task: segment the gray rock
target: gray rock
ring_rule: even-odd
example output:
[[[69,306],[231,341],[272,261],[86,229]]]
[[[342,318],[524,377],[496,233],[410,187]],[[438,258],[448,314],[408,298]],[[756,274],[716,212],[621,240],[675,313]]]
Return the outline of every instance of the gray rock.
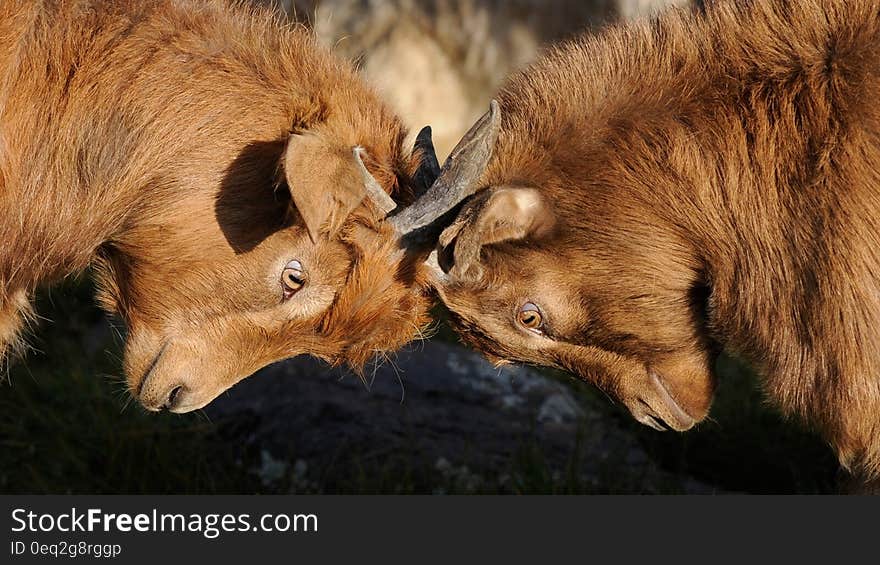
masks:
[[[370,373],[366,383],[353,374],[304,357],[270,366],[230,390],[205,410],[213,422],[226,422],[245,450],[260,454],[259,474],[264,483],[272,483],[289,474],[293,491],[333,490],[333,484],[320,486],[306,479],[307,472],[319,476],[323,469],[355,468],[373,462],[394,478],[397,466],[422,465],[444,483],[427,491],[448,492],[513,491],[527,479],[515,464],[524,447],[538,452],[541,475],[554,485],[574,472],[579,483],[594,491],[655,492],[678,488],[687,492],[713,492],[711,488],[694,481],[668,476],[644,451],[634,437],[616,423],[617,417],[605,407],[600,409],[576,388],[581,384],[561,381],[527,367],[494,368],[476,353],[454,345],[430,341],[415,345]]]

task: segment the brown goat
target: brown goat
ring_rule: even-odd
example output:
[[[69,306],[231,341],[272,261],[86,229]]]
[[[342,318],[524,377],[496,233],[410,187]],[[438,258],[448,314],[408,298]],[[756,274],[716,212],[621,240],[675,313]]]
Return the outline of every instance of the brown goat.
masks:
[[[227,388],[266,364],[302,353],[359,366],[378,352],[390,350],[412,339],[429,320],[423,267],[400,252],[396,227],[381,221],[396,200],[412,200],[424,151],[404,152],[405,129],[347,65],[336,60],[302,29],[282,24],[273,14],[222,1],[173,0],[3,0],[0,15],[0,356],[14,347],[31,309],[29,299],[36,288],[93,265],[103,307],[120,315],[128,327],[124,364],[130,389],[148,409],[183,412],[203,406]]]
[[[566,369],[595,384],[624,403],[640,422],[659,428],[687,429],[707,415],[714,391],[713,361],[720,347],[744,356],[758,367],[767,394],[785,413],[799,416],[817,428],[835,449],[842,463],[867,481],[880,478],[880,104],[880,0],[802,0],[712,2],[703,12],[668,11],[653,21],[623,26],[561,46],[511,79],[500,95],[502,126],[493,158],[475,196],[440,237],[437,288],[463,338],[498,362],[513,360]]]

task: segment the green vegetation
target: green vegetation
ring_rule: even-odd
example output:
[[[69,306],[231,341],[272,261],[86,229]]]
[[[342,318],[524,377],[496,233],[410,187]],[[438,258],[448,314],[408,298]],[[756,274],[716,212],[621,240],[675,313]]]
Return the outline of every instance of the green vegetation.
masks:
[[[168,414],[150,415],[130,403],[120,376],[121,340],[110,332],[108,324],[97,324],[104,315],[91,305],[91,289],[74,281],[38,298],[38,311],[46,318],[30,341],[37,351],[12,366],[8,382],[0,387],[0,493],[175,493],[248,492],[255,489],[255,480],[236,465],[234,447],[214,440],[217,426],[198,414],[177,417]],[[106,334],[93,335],[96,327],[107,327]]]

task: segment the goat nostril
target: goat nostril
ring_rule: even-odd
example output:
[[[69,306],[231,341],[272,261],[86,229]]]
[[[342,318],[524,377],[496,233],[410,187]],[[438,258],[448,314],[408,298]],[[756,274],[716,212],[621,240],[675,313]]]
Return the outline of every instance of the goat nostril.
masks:
[[[178,386],[172,389],[165,404],[164,408],[169,409],[173,409],[176,401],[183,387],[182,386]]]

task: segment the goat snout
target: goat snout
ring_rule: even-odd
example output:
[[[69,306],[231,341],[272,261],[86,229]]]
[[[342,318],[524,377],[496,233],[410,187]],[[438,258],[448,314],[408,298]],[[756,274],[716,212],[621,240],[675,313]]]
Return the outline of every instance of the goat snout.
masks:
[[[670,429],[678,431],[684,431],[696,425],[697,419],[688,414],[673,397],[659,375],[653,370],[649,370],[648,377],[650,385],[645,398],[638,398],[636,405],[629,408],[637,421],[659,431]]]
[[[177,411],[184,402],[186,395],[186,387],[181,384],[173,383],[168,385],[156,386],[150,386],[151,383],[145,382],[140,395],[139,400],[146,410],[153,411],[160,411],[167,410],[173,412]]]
[[[167,410],[175,413],[185,402],[187,395],[187,388],[184,384],[184,379],[171,379],[163,378],[163,372],[159,369],[168,348],[167,342],[161,349],[151,363],[136,395],[144,408],[150,411],[158,411]]]

